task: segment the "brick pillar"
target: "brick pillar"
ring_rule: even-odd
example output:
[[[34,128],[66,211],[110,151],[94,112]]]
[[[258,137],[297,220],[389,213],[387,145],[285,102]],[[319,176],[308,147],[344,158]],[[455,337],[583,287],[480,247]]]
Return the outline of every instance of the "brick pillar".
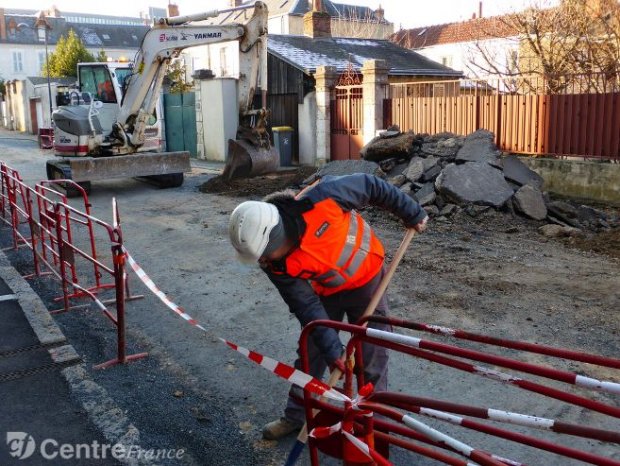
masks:
[[[338,75],[335,67],[329,66],[319,66],[314,75],[315,81],[317,109],[316,122],[316,155],[315,166],[321,166],[330,161],[330,145],[331,141],[330,120],[330,104],[331,90],[334,85]]]
[[[364,144],[368,143],[375,135],[376,131],[383,128],[383,100],[385,96],[385,91],[388,84],[388,73],[389,69],[385,60],[369,60],[364,62],[361,70],[363,77],[363,97],[364,119],[363,138]]]

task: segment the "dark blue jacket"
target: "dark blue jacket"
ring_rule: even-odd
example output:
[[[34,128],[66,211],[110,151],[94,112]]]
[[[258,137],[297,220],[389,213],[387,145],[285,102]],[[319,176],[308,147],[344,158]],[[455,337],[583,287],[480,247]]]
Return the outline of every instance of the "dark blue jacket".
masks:
[[[326,176],[316,185],[302,196],[302,202],[313,204],[331,197],[344,211],[358,210],[368,206],[377,206],[389,211],[401,218],[407,227],[412,227],[422,221],[428,214],[410,197],[394,186],[375,176],[366,174],[354,174],[345,176]],[[282,260],[263,268],[280,293],[283,299],[303,326],[312,321],[329,318],[318,296],[314,291],[308,281],[282,273],[274,273],[283,262]],[[331,365],[342,353],[342,346],[336,330],[319,326],[312,334],[313,341],[323,354],[327,363]]]

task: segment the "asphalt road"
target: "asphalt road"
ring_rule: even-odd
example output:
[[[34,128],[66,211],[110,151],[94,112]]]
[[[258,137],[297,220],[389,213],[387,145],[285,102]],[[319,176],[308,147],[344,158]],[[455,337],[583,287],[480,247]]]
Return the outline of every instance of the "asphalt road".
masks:
[[[203,333],[170,311],[131,274],[131,292],[145,296],[128,304],[127,319],[130,352],[149,351],[149,358],[124,366],[90,373],[94,380],[106,388],[140,431],[142,443],[162,448],[180,446],[187,449],[186,463],[214,465],[280,465],[295,438],[276,443],[261,440],[261,425],[280,416],[288,385],[221,344],[219,336],[284,362],[291,362],[299,333],[298,321],[291,317],[266,278],[257,268],[238,264],[227,239],[228,215],[241,199],[229,196],[199,193],[198,187],[216,173],[209,165],[197,163],[181,188],[163,191],[136,180],[113,180],[94,184],[90,198],[94,215],[105,221],[112,221],[112,197],[118,200],[125,247],[162,290],[208,330]],[[414,315],[419,320],[481,332],[509,330],[507,334],[529,340],[588,347],[570,329],[563,329],[561,311],[552,316],[532,293],[526,306],[520,300],[525,293],[519,286],[507,284],[511,278],[542,265],[546,254],[554,255],[557,269],[578,261],[600,286],[618,291],[618,264],[603,258],[565,251],[560,245],[541,244],[526,231],[516,235],[495,237],[479,227],[454,231],[448,227],[417,237],[404,260],[389,300],[396,316]],[[620,430],[617,420],[566,407],[558,402],[534,398],[531,394],[396,354],[390,365],[392,390],[472,404],[497,403],[504,409],[552,417],[564,414],[572,422],[591,420],[606,429]],[[114,356],[114,329],[93,305],[88,310],[72,311],[55,317],[66,336],[88,363],[96,364]],[[0,158],[18,170],[30,185],[44,177],[44,160],[51,155],[30,143],[0,138]],[[497,440],[489,443],[481,434],[464,433],[431,420],[423,420],[475,445],[481,445],[528,464],[562,465],[578,463]],[[593,350],[609,355],[618,355],[617,321],[610,306],[619,301],[616,293],[581,305],[600,307],[608,319],[607,327],[598,332]],[[545,306],[573,306],[570,286],[561,284],[551,298],[537,298]],[[35,280],[34,287],[52,308],[59,291],[56,283],[45,278]],[[592,441],[567,442],[620,460],[619,447]],[[390,252],[394,251],[404,232],[396,224],[378,229]],[[395,464],[439,464],[397,450],[392,455]],[[26,271],[30,267],[27,255],[22,251],[12,257],[17,268]],[[485,274],[484,293],[462,287]],[[600,394],[598,398],[619,407],[619,398]],[[100,256],[109,260],[109,251],[101,239]],[[503,265],[492,268],[496,281],[489,282],[491,260]],[[321,464],[341,464],[323,456]],[[82,263],[79,268],[87,278],[89,268]],[[603,375],[620,380],[611,370]],[[534,435],[555,438],[545,431]],[[502,279],[506,286],[494,288]],[[299,464],[309,464],[306,455]]]

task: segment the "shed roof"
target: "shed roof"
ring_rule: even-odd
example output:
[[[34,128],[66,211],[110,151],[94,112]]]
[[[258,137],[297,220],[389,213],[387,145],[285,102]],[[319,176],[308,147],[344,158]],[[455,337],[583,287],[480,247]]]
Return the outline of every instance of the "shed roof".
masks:
[[[389,68],[389,75],[412,75],[427,76],[460,77],[462,73],[431,60],[411,50],[406,49],[386,40],[329,37],[325,38],[311,38],[306,36],[280,35],[270,35],[268,39],[268,48],[269,52],[308,74],[315,73],[317,66],[334,66],[340,71],[345,71],[351,62],[354,69],[359,70],[366,60],[377,59],[382,59],[386,61]]]
[[[77,78],[73,77],[50,77],[50,83],[54,83],[63,86],[70,86],[76,83]],[[25,79],[29,80],[34,86],[45,84],[47,84],[47,77],[37,77],[39,76],[33,77],[32,76]]]

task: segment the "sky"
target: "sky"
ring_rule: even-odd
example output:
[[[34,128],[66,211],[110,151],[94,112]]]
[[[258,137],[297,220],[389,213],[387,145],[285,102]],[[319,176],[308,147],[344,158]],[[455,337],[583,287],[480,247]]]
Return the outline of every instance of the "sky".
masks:
[[[430,1],[412,0],[334,0],[338,3],[361,5],[376,9],[380,4],[385,11],[385,16],[387,20],[394,23],[396,31],[400,28],[408,28],[466,20],[471,18],[473,14],[478,12],[479,6],[479,0],[434,0]],[[169,0],[106,0],[102,1],[86,0],[77,1],[73,0],[2,0],[0,6],[7,8],[46,9],[55,4],[60,11],[80,12],[124,16],[139,16],[140,11],[148,11],[149,6],[164,8],[168,5]],[[170,0],[179,6],[181,15],[225,8],[231,3],[226,0]],[[483,16],[490,16],[519,10],[533,2],[533,0],[483,0]]]

